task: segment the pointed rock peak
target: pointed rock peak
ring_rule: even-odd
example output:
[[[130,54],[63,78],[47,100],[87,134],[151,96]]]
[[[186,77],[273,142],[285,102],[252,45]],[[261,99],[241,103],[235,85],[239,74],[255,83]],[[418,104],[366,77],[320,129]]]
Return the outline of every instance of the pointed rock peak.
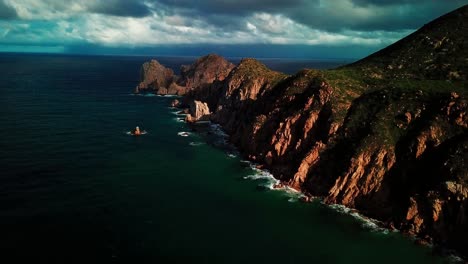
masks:
[[[210,54],[199,58],[191,65],[183,65],[180,70],[181,74],[181,78],[179,81],[180,84],[189,88],[196,88],[202,86],[213,83],[215,81],[220,81],[224,80],[235,66],[224,58],[218,55],[214,54]]]
[[[240,61],[240,62],[235,69],[236,74],[252,76],[265,75],[269,73],[273,73],[274,72],[265,65],[259,61],[255,59],[251,58],[245,58]]]
[[[155,59],[151,59],[150,64],[157,65],[162,65],[159,63],[160,62]]]
[[[221,65],[226,66],[230,66],[234,67],[235,66],[223,57],[216,54],[210,54],[199,58],[191,65],[183,65],[181,70],[192,69],[202,66],[201,65],[205,66],[209,66],[209,65],[213,66],[217,66]]]
[[[202,62],[200,61],[215,60],[226,60],[225,58],[217,54],[209,54],[204,56],[203,56],[197,59],[197,61],[198,61]]]
[[[239,66],[255,66],[260,67],[267,68],[263,63],[253,58],[244,58],[240,61]]]

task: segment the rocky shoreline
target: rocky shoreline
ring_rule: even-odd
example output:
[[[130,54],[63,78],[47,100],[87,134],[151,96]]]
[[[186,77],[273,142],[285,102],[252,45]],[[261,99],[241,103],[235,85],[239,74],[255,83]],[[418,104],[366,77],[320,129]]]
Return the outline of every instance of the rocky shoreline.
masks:
[[[362,214],[428,242],[454,249],[468,257],[468,174],[468,120],[467,79],[468,43],[460,32],[468,32],[468,7],[466,6],[433,21],[404,39],[358,62],[338,69],[322,71],[306,69],[292,75],[272,71],[255,59],[244,59],[236,66],[216,54],[200,58],[193,65],[181,67],[181,76],[177,76],[155,61],[143,64],[141,82],[135,92],[184,95],[180,100],[173,102],[172,106],[183,108],[187,122],[211,121],[220,125],[247,160],[260,164],[284,184],[311,196],[321,197],[325,203],[342,205],[359,210]]]

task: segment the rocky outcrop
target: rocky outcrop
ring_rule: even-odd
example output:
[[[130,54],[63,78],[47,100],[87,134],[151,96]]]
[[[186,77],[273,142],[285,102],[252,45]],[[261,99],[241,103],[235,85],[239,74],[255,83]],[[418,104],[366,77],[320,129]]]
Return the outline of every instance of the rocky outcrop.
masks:
[[[135,89],[135,93],[146,92],[155,93],[161,95],[184,95],[195,89],[199,95],[206,94],[205,98],[209,97],[212,84],[224,80],[234,67],[234,65],[218,55],[210,54],[196,60],[193,64],[181,66],[181,76],[176,76],[172,70],[165,67],[156,60],[152,60],[143,64],[140,73],[140,83]]]
[[[235,65],[231,63],[222,57],[218,55],[214,54],[209,55],[205,56],[198,59],[191,65],[183,65],[181,68],[181,78],[179,84],[186,87],[190,87],[203,88],[203,87],[211,84],[216,81],[221,81],[225,79],[228,75]]]
[[[160,94],[168,94],[168,90],[173,83],[175,78],[174,74],[172,70],[165,67],[155,60],[151,60],[150,62],[145,62],[142,66],[140,73],[140,81],[139,85],[135,89],[135,93],[144,92],[154,92]],[[177,90],[174,86],[171,90]]]
[[[208,121],[210,117],[210,111],[208,105],[205,103],[198,101],[195,100],[190,104],[189,113],[186,118],[187,123],[188,122],[207,121]]]
[[[171,103],[171,105],[170,103],[171,107],[180,107],[180,101],[178,99],[174,99]]]

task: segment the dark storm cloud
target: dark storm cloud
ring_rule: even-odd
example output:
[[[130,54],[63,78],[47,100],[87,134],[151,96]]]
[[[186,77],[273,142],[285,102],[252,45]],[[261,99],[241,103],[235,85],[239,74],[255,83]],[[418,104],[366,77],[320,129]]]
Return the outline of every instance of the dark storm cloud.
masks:
[[[240,15],[247,15],[253,12],[277,12],[294,7],[298,7],[308,1],[306,0],[287,0],[289,1],[281,0],[201,0],[197,1],[189,0],[159,0],[159,2],[167,6],[193,10],[205,14],[219,14]]]
[[[16,18],[17,16],[16,11],[12,8],[11,7],[6,5],[3,1],[0,1],[0,19],[9,19]]]
[[[371,5],[376,6],[384,6],[397,5],[410,4],[414,4],[424,2],[428,2],[428,0],[352,0],[353,3],[359,6],[367,6]]]
[[[308,0],[291,0],[287,1],[281,0],[200,0],[196,2],[192,0],[157,0],[152,2],[159,4],[165,9],[180,14],[185,17],[204,20],[208,23],[216,27],[219,27],[225,30],[244,30],[246,26],[245,18],[256,12],[265,12],[278,14],[286,11],[292,8],[298,8]]]
[[[156,45],[208,44],[215,45],[259,44],[321,46],[333,46],[340,47],[352,45],[361,46],[367,49],[383,47],[392,43],[439,16],[465,4],[468,4],[468,0],[292,0],[103,0],[0,0],[0,44],[22,46],[28,44],[39,46],[49,42],[55,46],[89,43],[111,47],[140,47]]]
[[[391,31],[395,31],[409,29],[416,29],[439,16],[461,6],[468,1],[425,1],[394,1],[402,3],[400,5],[394,4],[389,1],[353,0],[352,2],[342,1],[337,1],[333,6],[330,1],[320,6],[313,4],[307,5],[288,14],[291,18],[298,22],[309,26],[315,28],[327,31],[338,32],[343,30],[372,31],[378,30]]]
[[[274,0],[225,0],[221,1],[211,0],[200,0],[195,3],[190,0],[158,0],[167,8],[182,12],[184,16],[202,18],[215,26],[236,28],[240,26],[244,18],[256,12],[264,12],[283,15],[295,21],[315,29],[336,32],[347,30],[370,31],[374,30],[395,31],[409,29],[416,29],[433,19],[462,5],[468,4],[468,0],[453,0],[449,1],[435,0],[338,0],[331,1],[319,0],[294,0],[290,1]],[[227,19],[215,19],[221,15]]]
[[[105,1],[100,1],[95,4],[90,6],[88,10],[91,12],[110,15],[126,17],[142,17],[150,15],[151,13],[150,9],[141,1],[129,0],[109,0]]]

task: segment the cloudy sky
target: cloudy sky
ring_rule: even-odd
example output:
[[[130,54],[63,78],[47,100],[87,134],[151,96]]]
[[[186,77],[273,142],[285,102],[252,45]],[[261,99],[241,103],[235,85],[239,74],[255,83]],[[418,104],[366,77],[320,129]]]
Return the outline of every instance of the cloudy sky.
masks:
[[[462,5],[468,4],[468,0],[80,0],[0,0],[0,51],[128,54],[202,55],[196,53],[217,52],[227,56],[242,56],[246,53],[254,53],[269,57],[284,56],[301,57],[360,57],[394,42],[433,19]]]

